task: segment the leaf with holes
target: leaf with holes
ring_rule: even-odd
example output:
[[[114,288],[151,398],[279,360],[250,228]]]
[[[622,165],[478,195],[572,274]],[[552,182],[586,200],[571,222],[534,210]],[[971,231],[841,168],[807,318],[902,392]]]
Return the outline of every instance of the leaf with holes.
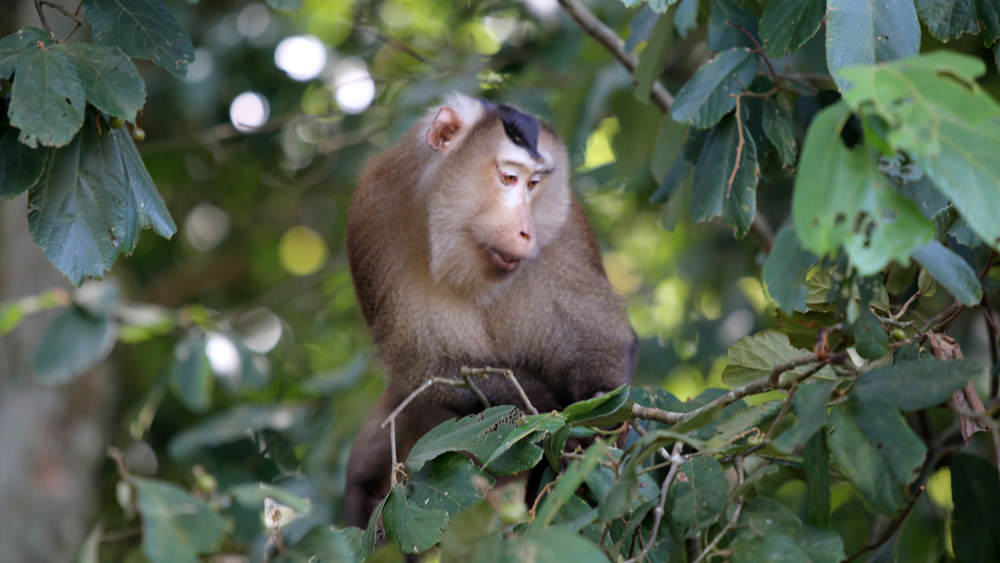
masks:
[[[876,168],[874,158],[863,147],[847,148],[839,135],[852,114],[845,103],[839,102],[819,113],[811,125],[803,148],[793,196],[792,212],[797,234],[804,248],[820,256],[845,248],[853,266],[864,276],[878,273],[893,260],[906,264],[913,250],[930,241],[934,234],[934,226],[911,201],[894,191],[883,173]]]
[[[516,428],[514,422],[522,415],[511,406],[499,406],[490,408],[478,414],[458,419],[449,420],[439,425],[421,437],[411,450],[406,462],[407,468],[413,471],[419,470],[425,462],[430,460],[445,452],[459,452],[466,451],[471,453],[481,460],[486,460]]]
[[[1000,155],[994,148],[1000,144],[1000,105],[974,81],[985,72],[985,65],[980,59],[945,51],[936,52],[889,64],[845,69],[839,72],[854,85],[843,97],[854,111],[873,109],[888,123],[895,124],[887,136],[891,149],[904,151],[924,172],[938,190],[948,198],[979,238],[996,249],[1000,244],[1000,223],[996,219],[996,202],[1000,199]]]
[[[176,227],[141,160],[130,136],[124,129],[111,130],[103,120],[105,136],[100,135],[93,120],[88,120],[81,132],[68,147],[53,151],[40,180],[30,193],[29,229],[33,238],[53,264],[77,286],[87,277],[102,278],[105,270],[111,268],[119,252],[130,253],[136,248],[141,230],[151,226],[155,232],[168,239],[176,231]]]
[[[66,145],[73,140],[84,121],[85,98],[83,84],[74,63],[64,54],[48,46],[31,45],[18,56],[14,67],[16,76],[10,94],[9,116],[11,125],[20,129],[19,141],[34,149],[39,145],[58,147]]]
[[[105,113],[122,118],[126,121],[134,122],[136,114],[145,104],[145,84],[133,62],[117,47],[84,43],[71,43],[54,46],[53,50],[63,54],[75,65],[81,79],[87,101]]]

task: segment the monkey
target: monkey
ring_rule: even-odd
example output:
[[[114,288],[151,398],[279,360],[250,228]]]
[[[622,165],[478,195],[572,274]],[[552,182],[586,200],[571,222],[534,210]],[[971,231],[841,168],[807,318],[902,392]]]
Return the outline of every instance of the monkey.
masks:
[[[565,146],[551,126],[514,107],[453,93],[427,112],[395,145],[367,162],[349,206],[345,243],[355,294],[389,383],[369,419],[363,424],[349,455],[344,505],[347,525],[365,528],[376,506],[390,490],[391,442],[383,421],[403,400],[430,377],[459,379],[462,366],[511,369],[531,402],[540,411],[559,410],[575,402],[604,394],[632,380],[639,343],[626,315],[623,299],[615,293],[603,269],[599,248],[583,208],[569,188],[569,160]],[[397,450],[401,462],[419,438],[442,421],[480,411],[484,405],[470,389],[435,384],[402,410],[395,423]],[[474,381],[492,405],[510,404],[525,408],[515,387],[501,376]]]

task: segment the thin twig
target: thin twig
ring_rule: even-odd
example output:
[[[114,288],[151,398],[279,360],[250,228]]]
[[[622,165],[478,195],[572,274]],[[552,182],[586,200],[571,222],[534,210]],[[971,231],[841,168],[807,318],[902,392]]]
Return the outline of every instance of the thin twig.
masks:
[[[119,448],[112,446],[108,446],[106,452],[109,457],[113,459],[120,477],[124,480],[128,480],[130,477],[130,472],[127,466],[127,461],[125,456]]]
[[[40,21],[40,23],[45,31],[52,35],[52,31],[50,27],[44,14],[42,4],[42,0],[34,0],[34,4]]]
[[[672,463],[671,467],[667,475],[662,484],[658,503],[654,511],[654,518],[649,539],[640,552],[633,558],[629,559],[624,563],[635,563],[644,560],[653,547],[655,542],[662,518],[665,512],[665,505],[668,491],[671,483],[679,467],[683,461],[680,456],[680,454],[683,444],[679,441],[675,443],[671,457]]]
[[[816,372],[807,372],[801,376],[784,382],[779,381],[782,374],[798,367],[812,363],[817,361],[815,354],[811,353],[806,355],[783,362],[775,366],[770,373],[769,377],[760,379],[735,389],[692,411],[685,413],[665,411],[661,409],[646,407],[637,404],[633,406],[633,414],[636,418],[670,424],[692,419],[706,411],[721,405],[727,405],[747,396],[769,390],[789,388]]]
[[[922,484],[917,490],[907,507],[899,517],[895,520],[886,533],[875,542],[870,544],[853,554],[843,562],[848,563],[853,560],[870,551],[876,550],[890,540],[899,530],[912,510],[920,496],[924,492],[925,488]]]
[[[706,559],[713,551],[720,540],[733,529],[734,529],[739,519],[743,505],[743,498],[741,497],[737,502],[737,503],[733,516],[723,529],[719,532],[694,561],[694,563],[700,563]]]
[[[917,298],[923,294],[923,292],[918,290],[911,296],[906,301],[895,315],[893,315],[893,319],[898,320],[907,311],[909,307]]]
[[[471,379],[471,375],[463,373],[463,379],[468,387],[473,393],[480,401],[484,408],[490,408],[492,405],[488,398],[483,394],[481,390],[473,383]]]
[[[621,38],[600,20],[578,0],[559,0],[560,4],[583,31],[590,35],[605,47],[629,72],[633,78],[638,67],[638,58],[624,50]],[[656,79],[653,83],[650,95],[651,99],[664,113],[668,113],[673,102],[673,96]]]
[[[776,72],[772,65],[763,48],[753,35],[746,29],[744,27],[732,22],[726,20],[726,24],[744,33],[755,46],[755,50],[764,60],[772,76],[776,89],[782,80]]]
[[[741,166],[741,161],[742,153],[745,142],[743,135],[743,128],[741,116],[741,95],[735,95],[736,103],[735,112],[735,116],[738,133],[738,143],[736,152],[736,156],[733,169],[728,181],[727,186],[726,199],[730,197],[733,184],[736,176]]]
[[[514,375],[513,371],[509,369],[488,367],[478,368],[472,368],[464,366],[460,369],[463,377],[473,375],[481,376],[490,375],[502,375],[514,386],[529,412],[536,415],[539,413],[533,405]]]
[[[78,19],[76,15],[72,13],[67,10],[61,5],[55,3],[48,0],[40,0],[39,4],[49,7],[56,10],[62,14],[66,17],[71,19],[75,21],[79,24],[83,23]]]

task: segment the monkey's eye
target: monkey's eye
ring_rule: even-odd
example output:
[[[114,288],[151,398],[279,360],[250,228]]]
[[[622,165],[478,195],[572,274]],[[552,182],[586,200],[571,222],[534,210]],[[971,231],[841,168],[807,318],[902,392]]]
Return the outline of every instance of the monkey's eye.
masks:
[[[540,182],[540,180],[536,179],[530,179],[527,184],[527,188],[529,191],[532,190],[537,187]]]
[[[517,176],[514,174],[506,172],[501,172],[500,174],[502,183],[505,185],[511,185],[517,182]]]

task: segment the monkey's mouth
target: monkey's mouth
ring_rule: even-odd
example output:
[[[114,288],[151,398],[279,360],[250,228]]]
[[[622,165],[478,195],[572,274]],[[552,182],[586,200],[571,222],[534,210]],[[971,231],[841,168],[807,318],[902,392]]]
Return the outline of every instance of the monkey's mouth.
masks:
[[[498,270],[504,272],[512,272],[519,264],[521,259],[515,256],[511,255],[489,246],[485,246],[486,253],[492,265]]]

